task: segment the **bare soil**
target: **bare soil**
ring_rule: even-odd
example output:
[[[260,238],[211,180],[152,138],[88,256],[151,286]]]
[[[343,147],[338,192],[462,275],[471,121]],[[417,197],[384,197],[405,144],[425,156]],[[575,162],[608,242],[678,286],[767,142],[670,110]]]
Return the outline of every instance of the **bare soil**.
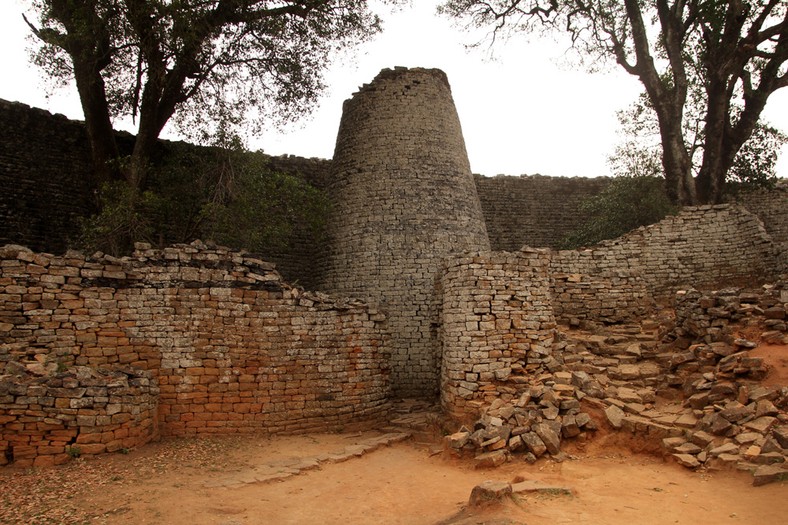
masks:
[[[0,470],[0,524],[170,524],[174,525],[319,524],[523,524],[688,524],[719,523],[767,525],[784,523],[788,510],[788,482],[752,488],[749,474],[734,472],[695,473],[656,456],[629,453],[630,445],[615,434],[603,435],[572,452],[572,459],[559,463],[545,459],[532,466],[518,460],[493,470],[475,470],[469,461],[450,458],[410,441],[395,444],[340,463],[328,463],[278,482],[238,482],[249,469],[261,464],[289,464],[293,459],[333,452],[371,437],[376,433],[356,433],[267,438],[235,437],[164,441],[124,455],[107,456],[91,461],[77,460],[61,467],[39,470]],[[571,489],[571,496],[555,491],[518,496],[505,505],[482,511],[463,511],[473,487],[486,480],[512,481],[519,477]]]

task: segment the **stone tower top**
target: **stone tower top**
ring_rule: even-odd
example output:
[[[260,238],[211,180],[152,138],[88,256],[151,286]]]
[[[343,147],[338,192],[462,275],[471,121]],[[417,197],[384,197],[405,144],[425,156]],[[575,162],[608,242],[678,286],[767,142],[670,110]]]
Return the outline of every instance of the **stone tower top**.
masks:
[[[418,84],[422,81],[415,77],[418,75],[429,75],[445,84],[450,90],[450,86],[447,75],[442,70],[433,68],[409,68],[397,66],[393,68],[388,68],[381,70],[371,83],[364,84],[360,87],[358,92],[354,93],[354,96],[363,91],[374,91],[380,87],[386,81],[404,79],[406,82],[402,89],[410,89],[410,86]],[[411,85],[406,83],[411,81]]]

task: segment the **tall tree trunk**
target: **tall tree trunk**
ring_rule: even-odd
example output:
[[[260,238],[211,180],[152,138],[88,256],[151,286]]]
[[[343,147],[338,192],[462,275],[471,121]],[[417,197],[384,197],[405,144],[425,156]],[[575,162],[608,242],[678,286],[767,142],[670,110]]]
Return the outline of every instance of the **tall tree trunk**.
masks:
[[[665,174],[666,190],[669,198],[675,203],[683,206],[697,204],[697,197],[692,172],[691,162],[681,136],[671,136],[665,137],[663,134],[663,152],[662,161]]]
[[[704,145],[703,158],[696,182],[699,203],[714,204],[722,201],[725,180],[730,164],[725,162],[725,138],[727,130],[730,107],[729,98],[725,91],[725,78],[718,78],[711,72],[706,88],[708,98],[704,128]]]
[[[83,110],[88,138],[91,150],[91,155],[97,184],[122,179],[117,161],[119,157],[119,153],[106,98],[104,83],[99,72],[95,71],[91,65],[79,60],[74,60],[74,73],[78,92]]]

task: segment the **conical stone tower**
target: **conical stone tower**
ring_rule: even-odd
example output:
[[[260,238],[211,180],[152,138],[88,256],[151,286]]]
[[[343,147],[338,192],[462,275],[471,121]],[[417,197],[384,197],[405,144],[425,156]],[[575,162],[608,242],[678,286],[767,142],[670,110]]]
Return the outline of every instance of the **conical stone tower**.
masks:
[[[443,259],[456,252],[489,250],[489,241],[457,114],[446,75],[440,69],[385,69],[370,83],[345,102],[334,155],[330,190],[334,204],[332,218],[329,223],[330,251],[325,262],[323,289],[334,294],[356,297],[377,305],[387,313],[392,355],[392,384],[394,397],[437,397],[439,385],[438,298],[435,287]]]

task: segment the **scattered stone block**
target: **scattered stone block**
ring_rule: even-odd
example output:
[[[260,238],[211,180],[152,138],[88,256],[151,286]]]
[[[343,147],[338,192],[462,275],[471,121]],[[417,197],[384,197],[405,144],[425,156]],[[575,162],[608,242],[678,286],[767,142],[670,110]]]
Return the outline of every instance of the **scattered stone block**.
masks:
[[[676,459],[677,462],[683,466],[690,468],[696,468],[700,466],[700,463],[696,457],[690,454],[675,454],[671,455]]]
[[[623,410],[614,405],[611,405],[604,411],[608,421],[614,429],[619,429],[622,427],[625,414]]]
[[[546,423],[539,423],[533,426],[533,430],[546,446],[547,450],[551,455],[557,455],[560,451],[560,437],[558,433]]]
[[[486,481],[481,484],[473,487],[469,500],[469,507],[474,508],[480,508],[492,506],[500,504],[507,498],[511,496],[512,492],[512,487],[509,483],[496,481]]]
[[[497,450],[495,451],[487,452],[477,455],[474,459],[475,468],[494,468],[500,466],[508,461],[508,455],[506,450]]]
[[[528,432],[521,436],[526,446],[531,453],[537,458],[541,457],[547,450],[547,447],[540,437],[534,432]]]
[[[760,486],[779,481],[783,481],[788,479],[788,471],[779,465],[762,465],[755,470],[753,474],[753,486]]]

